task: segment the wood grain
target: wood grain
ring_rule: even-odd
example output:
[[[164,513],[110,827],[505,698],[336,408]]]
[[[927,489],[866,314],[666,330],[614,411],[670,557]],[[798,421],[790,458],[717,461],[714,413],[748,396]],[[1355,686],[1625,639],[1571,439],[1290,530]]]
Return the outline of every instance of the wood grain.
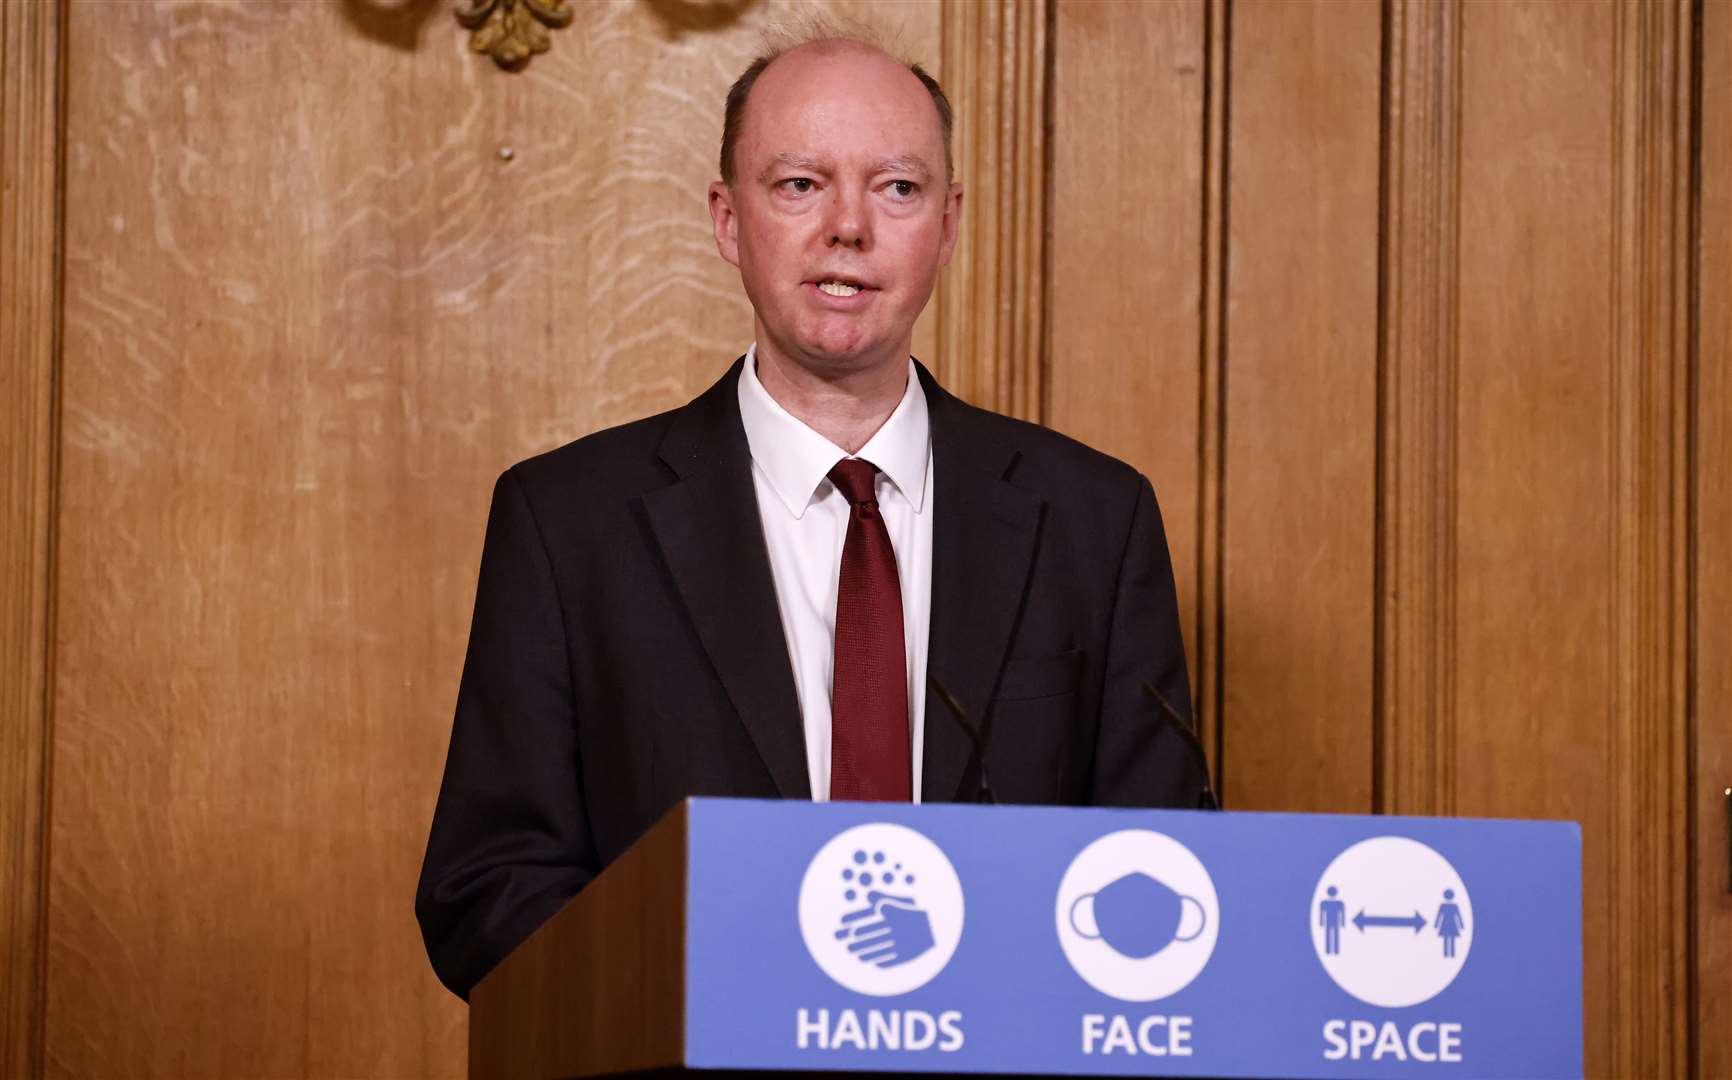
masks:
[[[1201,247],[1197,462],[1194,496],[1195,576],[1194,616],[1185,625],[1195,627],[1190,646],[1195,727],[1211,759],[1218,801],[1225,790],[1223,750],[1225,735],[1222,711],[1225,688],[1222,661],[1223,513],[1225,466],[1224,421],[1227,217],[1226,186],[1230,92],[1228,0],[1208,0],[1205,10],[1202,223]],[[1186,596],[1181,576],[1181,610]],[[1183,519],[1175,524],[1183,536]]]
[[[682,1066],[685,1060],[686,945],[689,808],[681,802],[577,897],[532,935],[474,988],[470,997],[473,1022],[469,1051],[469,1080],[520,1080],[525,1077],[578,1077]]]
[[[1689,0],[1647,4],[1625,3],[1617,8],[1612,287],[1612,476],[1613,702],[1611,866],[1606,888],[1615,974],[1610,1009],[1615,1018],[1608,1071],[1628,1075],[1683,1075],[1689,1070],[1689,946],[1688,903],[1688,587],[1689,324],[1692,6]]]
[[[1381,9],[1376,3],[1250,2],[1231,5],[1228,201],[1225,303],[1222,651],[1225,796],[1233,808],[1365,812],[1371,810],[1377,397]]]
[[[1379,518],[1377,810],[1384,813],[1452,814],[1458,742],[1454,679],[1456,624],[1457,432],[1459,377],[1459,262],[1458,258],[1461,5],[1453,0],[1400,0],[1388,8],[1382,325]]]
[[[37,1076],[41,1057],[43,905],[47,852],[44,841],[50,652],[52,534],[58,328],[60,54],[62,11],[57,3],[0,4],[0,232],[0,719],[0,916],[0,1074],[17,1077]]]
[[[1725,466],[1732,461],[1732,4],[1708,3],[1701,6],[1699,198],[1695,360],[1696,382],[1692,403],[1696,439],[1693,470],[1695,515],[1693,532],[1694,622],[1692,643],[1694,766],[1691,803],[1693,817],[1694,949],[1691,985],[1694,993],[1694,1077],[1732,1076],[1732,901],[1732,712],[1732,592],[1732,470]]]
[[[796,5],[759,3],[738,20],[691,26],[681,5],[584,4],[556,48],[515,77],[473,54],[442,4],[334,3],[72,3],[68,36],[64,422],[48,946],[47,1071],[54,1076],[272,1077],[453,1076],[462,1074],[465,1012],[431,977],[410,905],[450,724],[490,480],[508,463],[598,428],[677,404],[713,380],[750,340],[750,315],[734,274],[715,254],[702,194],[714,171],[723,92],[757,47],[758,30]],[[910,49],[937,54],[938,12],[927,6],[826,4],[899,27]]]
[[[1054,13],[1051,176],[1049,425],[1130,463],[1150,477],[1161,506],[1186,628],[1197,625],[1202,574],[1198,565],[1199,406],[1204,189],[1205,7],[1202,3],[1112,4],[1059,0]],[[1194,687],[1204,681],[1196,640],[1187,642]]]
[[[1687,354],[1684,324],[1687,195],[1686,5],[1526,4],[1465,6],[1462,78],[1458,470],[1456,708],[1460,720],[1454,806],[1461,814],[1570,818],[1584,826],[1586,1068],[1591,1075],[1672,1075],[1684,1067],[1685,929],[1678,919],[1684,879],[1683,553]]]
[[[937,343],[933,357],[937,376],[953,392],[982,407],[1037,422],[1044,417],[1045,307],[1044,265],[1047,218],[1045,209],[1047,0],[978,0],[942,5],[943,79],[956,116],[953,152],[959,181],[965,185],[961,231],[951,270],[935,304]]]
[[[1720,463],[1732,459],[1732,33],[1725,4],[1590,2],[906,3],[592,4],[523,75],[501,75],[436,3],[72,2],[66,16],[64,352],[55,369],[55,4],[0,4],[0,416],[1,691],[8,720],[0,760],[6,851],[6,1075],[30,1075],[35,1035],[50,1076],[461,1076],[466,1015],[427,970],[409,904],[445,746],[490,479],[511,460],[678,402],[705,386],[750,339],[750,311],[710,239],[701,191],[713,173],[721,97],[767,22],[817,7],[880,22],[951,85],[968,213],[961,249],[916,333],[916,350],[966,396],[1073,433],[1151,475],[1165,511],[1202,719],[1233,807],[1571,818],[1585,828],[1588,1073],[1627,1076],[1732,1074],[1732,930],[1722,789],[1732,783],[1732,485]],[[1699,252],[1691,263],[1692,55],[1701,44]]]

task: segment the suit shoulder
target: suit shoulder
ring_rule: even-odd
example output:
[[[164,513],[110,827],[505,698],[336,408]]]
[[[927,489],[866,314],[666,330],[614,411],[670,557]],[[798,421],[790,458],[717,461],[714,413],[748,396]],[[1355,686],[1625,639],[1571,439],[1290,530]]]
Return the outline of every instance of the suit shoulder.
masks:
[[[530,493],[540,493],[607,486],[622,482],[633,485],[666,477],[656,453],[678,408],[597,431],[518,462],[505,471]]]
[[[1010,478],[1016,484],[1039,488],[1048,494],[1077,495],[1091,499],[1135,497],[1135,493],[1144,481],[1142,474],[1129,464],[1067,435],[1036,424],[974,408],[977,419],[998,440],[1017,451],[1018,459]]]

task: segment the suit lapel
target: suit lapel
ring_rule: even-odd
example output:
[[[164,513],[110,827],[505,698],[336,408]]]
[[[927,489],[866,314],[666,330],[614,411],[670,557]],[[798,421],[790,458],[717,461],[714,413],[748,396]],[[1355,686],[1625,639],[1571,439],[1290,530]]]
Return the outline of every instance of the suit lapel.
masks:
[[[677,416],[660,448],[661,459],[679,478],[674,484],[643,496],[649,522],[700,639],[783,798],[811,798],[804,733],[751,475],[750,453],[739,417],[736,386],[741,365],[738,361],[726,376]]]
[[[960,701],[974,724],[989,724],[988,707],[1026,594],[1044,503],[1039,497],[1006,481],[1018,453],[993,437],[969,407],[942,390],[921,366],[931,420],[935,493],[931,613],[928,671]],[[971,740],[939,696],[928,688],[924,729],[922,801],[951,801],[957,797],[972,750]]]

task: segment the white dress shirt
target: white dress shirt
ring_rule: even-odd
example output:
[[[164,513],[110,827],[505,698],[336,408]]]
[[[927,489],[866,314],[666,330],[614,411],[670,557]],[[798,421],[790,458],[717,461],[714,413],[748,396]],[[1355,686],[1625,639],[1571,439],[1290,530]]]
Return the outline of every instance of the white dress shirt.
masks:
[[[826,477],[837,461],[853,456],[868,460],[880,470],[875,486],[880,511],[894,549],[901,590],[908,683],[913,800],[920,801],[932,556],[932,462],[927,401],[910,360],[905,395],[890,416],[857,454],[852,456],[785,410],[770,396],[756,376],[755,344],[747,355],[738,386],[740,411],[753,462],[753,479],[785,638],[803,718],[810,785],[816,802],[829,799],[832,737],[831,697],[839,566],[850,515],[850,504]]]

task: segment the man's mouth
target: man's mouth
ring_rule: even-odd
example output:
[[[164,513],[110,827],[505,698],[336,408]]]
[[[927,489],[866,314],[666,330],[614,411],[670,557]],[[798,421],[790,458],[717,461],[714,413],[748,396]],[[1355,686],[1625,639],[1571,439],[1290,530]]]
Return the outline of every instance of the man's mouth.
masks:
[[[812,283],[821,291],[835,297],[851,297],[863,291],[868,287],[859,282],[844,278],[829,278],[818,280]]]

